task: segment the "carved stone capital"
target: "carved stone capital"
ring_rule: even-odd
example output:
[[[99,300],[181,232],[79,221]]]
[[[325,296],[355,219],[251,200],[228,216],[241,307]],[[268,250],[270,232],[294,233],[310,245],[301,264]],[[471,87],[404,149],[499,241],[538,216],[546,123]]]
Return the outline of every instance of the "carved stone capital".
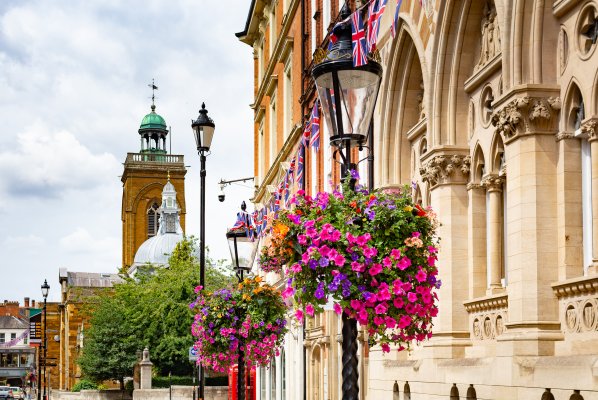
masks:
[[[466,188],[468,191],[473,190],[478,190],[483,189],[483,186],[479,183],[475,183],[471,182],[466,185]]]
[[[553,133],[557,126],[558,114],[561,107],[560,97],[539,97],[521,96],[513,99],[492,115],[492,124],[496,127],[496,132],[502,135],[505,141],[507,141],[521,135],[527,134],[544,133]]]
[[[420,172],[422,179],[432,186],[450,183],[465,182],[465,178],[469,175],[471,160],[470,156],[454,154],[452,155],[437,155],[428,160],[420,169]]]
[[[598,120],[594,119],[590,119],[585,121],[581,123],[580,129],[581,133],[587,136],[589,141],[591,142],[598,139]]]
[[[569,132],[558,132],[555,136],[555,141],[559,142],[559,141],[571,139],[575,138],[574,134]]]
[[[481,183],[482,187],[486,188],[488,192],[498,191],[502,191],[502,188],[505,181],[505,177],[500,175],[490,174],[492,175],[487,175],[482,178]]]

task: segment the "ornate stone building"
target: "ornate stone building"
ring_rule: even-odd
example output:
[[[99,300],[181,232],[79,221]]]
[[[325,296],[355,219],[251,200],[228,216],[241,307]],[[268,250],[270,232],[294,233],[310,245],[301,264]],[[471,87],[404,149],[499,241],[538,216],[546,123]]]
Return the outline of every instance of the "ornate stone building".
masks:
[[[166,139],[169,132],[163,118],[155,112],[155,105],[152,104],[150,113],[144,117],[138,130],[141,144],[139,153],[128,153],[125,161],[123,174],[121,179],[123,184],[122,213],[122,246],[123,270],[126,271],[133,265],[136,252],[145,241],[158,233],[160,225],[160,207],[163,187],[166,183],[168,175],[177,192],[176,201],[180,208],[180,223],[184,232],[186,210],[184,184],[184,179],[186,172],[183,155],[173,155],[168,153],[166,147]]]
[[[389,34],[397,0],[388,0],[378,43],[384,72],[374,118],[375,156],[375,187],[413,184],[417,200],[436,211],[440,219],[440,310],[431,340],[409,352],[382,354],[379,348],[367,348],[364,336],[360,352],[360,392],[362,399],[477,399],[598,399],[598,195],[598,50],[598,2],[594,0],[402,0],[396,37]],[[327,312],[309,321],[304,333],[305,355],[305,381],[289,381],[286,388],[287,398],[306,386],[306,399],[340,399],[338,321]],[[300,33],[294,33],[305,54],[293,67],[301,67],[304,79],[300,101],[314,95],[308,79],[312,52],[326,44],[326,34],[339,8],[336,0],[289,2],[299,10]],[[252,1],[246,32],[247,43],[257,47],[256,67],[265,59],[259,50],[258,26],[266,27],[269,13],[262,7],[280,8],[283,2]],[[335,172],[331,156],[326,153],[327,133],[324,125],[321,168],[308,162],[310,179],[324,184],[306,184],[307,191],[324,188]],[[260,82],[272,79],[274,68],[256,69],[256,93],[266,93]],[[284,146],[277,146],[278,153],[267,156],[276,163],[287,159]],[[263,390],[261,399],[282,399],[278,391]],[[260,160],[265,150],[256,134],[256,160]],[[269,160],[263,168],[257,164],[256,173],[274,170]],[[263,111],[256,105],[256,123]],[[276,43],[285,42],[286,32]]]

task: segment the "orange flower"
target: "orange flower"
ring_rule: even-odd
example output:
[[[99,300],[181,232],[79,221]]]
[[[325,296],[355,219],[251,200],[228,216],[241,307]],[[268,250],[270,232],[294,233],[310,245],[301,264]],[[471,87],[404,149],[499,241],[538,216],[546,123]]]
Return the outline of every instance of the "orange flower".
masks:
[[[275,224],[273,228],[275,235],[285,237],[289,230],[289,227],[283,224]]]
[[[357,205],[355,201],[352,201],[349,205],[351,206],[349,207],[355,208]]]

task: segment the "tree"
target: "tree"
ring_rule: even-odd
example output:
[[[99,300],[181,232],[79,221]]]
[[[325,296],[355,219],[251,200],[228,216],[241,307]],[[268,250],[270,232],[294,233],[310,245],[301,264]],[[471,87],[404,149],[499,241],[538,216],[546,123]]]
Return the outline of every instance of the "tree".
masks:
[[[121,385],[121,390],[124,390],[124,377],[129,376],[136,359],[136,351],[138,347],[138,342],[135,337],[135,329],[126,317],[127,304],[124,300],[116,296],[112,296],[106,292],[95,298],[96,302],[93,306],[90,322],[91,327],[87,331],[82,355],[78,358],[78,362],[84,375],[97,382],[113,379],[119,381]]]
[[[165,268],[149,265],[139,268],[135,278],[125,277],[125,283],[117,284],[111,293],[102,294],[93,311],[90,328],[87,333],[80,364],[84,374],[95,380],[114,379],[131,375],[136,351],[148,347],[150,351],[152,361],[160,374],[189,375],[193,373],[193,366],[188,360],[188,349],[194,342],[190,329],[193,319],[193,314],[188,305],[197,297],[194,290],[199,280],[199,264],[195,254],[195,239],[187,238],[177,244],[169,260],[169,267]],[[234,279],[225,272],[224,261],[214,262],[206,256],[206,285],[211,291],[224,287]],[[128,352],[127,357],[122,357],[123,365],[110,364],[104,359],[112,356],[108,353],[122,350]],[[112,371],[100,376],[91,370],[98,367],[101,371]],[[121,366],[128,366],[128,370],[122,376]]]

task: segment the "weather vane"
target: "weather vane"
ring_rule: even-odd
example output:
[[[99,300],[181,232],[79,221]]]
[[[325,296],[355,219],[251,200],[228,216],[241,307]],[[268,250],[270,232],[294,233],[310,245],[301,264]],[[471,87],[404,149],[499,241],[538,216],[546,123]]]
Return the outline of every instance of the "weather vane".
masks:
[[[154,106],[155,96],[155,90],[158,90],[158,88],[155,84],[154,79],[152,79],[152,83],[147,85],[152,89],[152,106]]]

